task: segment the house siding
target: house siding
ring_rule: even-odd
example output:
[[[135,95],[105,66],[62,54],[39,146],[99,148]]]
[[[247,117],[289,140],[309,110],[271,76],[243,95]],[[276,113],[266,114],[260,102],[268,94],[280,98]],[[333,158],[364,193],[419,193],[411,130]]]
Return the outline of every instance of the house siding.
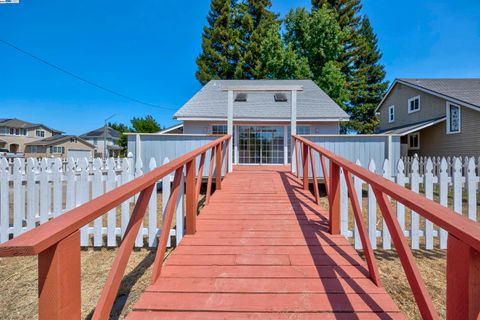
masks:
[[[424,129],[420,131],[420,150],[409,150],[409,155],[417,154],[421,156],[480,156],[480,112],[471,109],[466,107],[461,107],[461,132],[454,134],[446,134],[446,120],[438,124]],[[444,110],[446,102],[444,100]]]
[[[183,134],[212,134],[212,125],[217,124],[226,124],[226,122],[202,121],[184,121],[184,125]],[[311,134],[338,134],[340,130],[339,122],[325,122],[321,123],[315,122],[297,122],[297,126],[306,125],[311,126]],[[287,125],[290,123],[282,122],[277,123],[253,121],[249,123],[245,123],[245,125],[252,125],[267,126],[280,125],[282,126]],[[236,123],[233,125],[244,125],[241,123]]]
[[[382,131],[406,125],[439,118],[446,115],[445,105],[446,101],[443,99],[416,89],[407,86],[397,82],[388,96],[379,108],[380,116],[380,121],[379,130]],[[408,113],[408,99],[416,96],[420,96],[420,111]],[[389,123],[388,118],[388,106],[395,105],[395,120],[393,123]]]

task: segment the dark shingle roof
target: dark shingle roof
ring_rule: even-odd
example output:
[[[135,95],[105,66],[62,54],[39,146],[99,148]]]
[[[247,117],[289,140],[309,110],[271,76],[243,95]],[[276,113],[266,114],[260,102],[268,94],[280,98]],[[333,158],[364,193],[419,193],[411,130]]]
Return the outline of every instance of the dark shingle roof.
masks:
[[[451,98],[459,100],[480,108],[480,78],[476,78],[440,79],[426,79],[406,78],[396,79],[401,82],[426,89]]]
[[[214,118],[225,119],[227,116],[227,92],[222,89],[228,86],[253,86],[302,85],[304,90],[297,93],[297,118],[304,119],[314,119],[329,118],[348,119],[348,115],[325,93],[311,80],[213,80],[209,82],[199,91],[183,106],[175,113],[174,118]],[[234,118],[245,118],[254,119],[258,118],[281,119],[289,119],[291,112],[291,93],[285,93],[288,101],[275,101],[274,96],[274,92],[248,92],[247,102],[234,102]]]
[[[83,143],[93,148],[95,148],[95,146],[81,138],[74,135],[53,135],[53,136],[27,143],[24,145],[32,145],[47,146],[62,142],[62,141],[70,139],[77,139],[78,141]]]
[[[39,127],[43,127],[55,133],[61,133],[63,132],[49,127],[45,125],[38,123],[32,123],[18,119],[14,118],[9,118],[7,119],[0,119],[0,124],[3,126],[7,126],[11,128],[23,128],[27,129]]]
[[[104,127],[100,127],[102,128],[99,128],[81,135],[79,136],[82,138],[103,138],[104,136]],[[107,131],[107,138],[119,139],[121,135],[118,131],[108,126]]]

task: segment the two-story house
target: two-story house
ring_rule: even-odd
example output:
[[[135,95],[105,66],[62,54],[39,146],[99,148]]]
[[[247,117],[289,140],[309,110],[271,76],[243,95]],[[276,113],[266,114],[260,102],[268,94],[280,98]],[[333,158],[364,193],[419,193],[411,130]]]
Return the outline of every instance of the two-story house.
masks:
[[[42,124],[36,124],[21,120],[12,118],[13,119],[0,119],[0,147],[5,148],[14,153],[24,153],[25,151],[26,144],[32,142],[57,135],[59,135],[63,132],[48,127]]]
[[[5,148],[14,153],[24,153],[25,157],[71,157],[75,158],[84,157],[91,157],[95,148],[96,147],[82,139],[72,135],[63,135],[61,131],[53,129],[45,125],[32,123],[18,119],[0,119],[0,148]]]
[[[380,119],[378,133],[401,135],[402,153],[410,155],[416,154],[426,156],[480,156],[480,79],[396,79],[376,109]]]
[[[117,143],[121,136],[120,132],[110,127],[102,127],[81,135],[80,137],[95,146],[95,156],[102,157],[105,152],[106,157],[114,157],[119,156],[119,154],[123,148],[117,144]]]

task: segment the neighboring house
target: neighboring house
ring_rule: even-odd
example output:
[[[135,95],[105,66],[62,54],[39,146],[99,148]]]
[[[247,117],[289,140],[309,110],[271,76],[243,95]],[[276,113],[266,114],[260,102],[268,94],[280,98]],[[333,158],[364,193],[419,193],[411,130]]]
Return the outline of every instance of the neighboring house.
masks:
[[[233,163],[244,164],[284,164],[289,163],[291,154],[291,123],[295,124],[297,134],[338,134],[340,129],[340,123],[349,119],[348,115],[326,94],[312,80],[213,80],[208,83],[174,114],[174,118],[183,122],[183,134],[206,134],[219,135],[226,134],[228,129],[227,123],[228,99],[229,90],[233,95],[232,100],[233,107],[232,116],[233,126],[234,156]],[[295,90],[297,97],[296,104],[292,104],[292,94]],[[296,110],[294,123],[292,121],[292,110]],[[292,105],[296,105],[296,109],[292,109]],[[173,130],[180,130],[179,126]]]
[[[94,156],[95,146],[81,138],[71,135],[57,135],[31,142],[25,144],[25,153],[26,157],[51,157],[74,158],[81,158],[85,157],[89,158]]]
[[[379,105],[376,110],[380,118],[379,133],[401,135],[402,153],[410,155],[416,154],[426,156],[480,156],[480,79],[396,79]]]
[[[157,133],[162,134],[183,134],[183,123],[178,123],[180,124],[176,124],[164,129]]]
[[[61,131],[50,128],[42,124],[36,124],[18,119],[0,119],[0,148],[5,148],[14,153],[24,153],[26,144],[32,142],[58,135],[62,133]]]
[[[104,151],[106,152],[106,157],[114,157],[119,156],[120,151],[124,148],[120,147],[117,143],[121,136],[120,132],[108,126],[106,131],[104,127],[99,128],[81,135],[79,137],[85,140],[91,144],[95,145],[95,156],[103,157]],[[106,142],[106,151],[105,149],[105,140]]]

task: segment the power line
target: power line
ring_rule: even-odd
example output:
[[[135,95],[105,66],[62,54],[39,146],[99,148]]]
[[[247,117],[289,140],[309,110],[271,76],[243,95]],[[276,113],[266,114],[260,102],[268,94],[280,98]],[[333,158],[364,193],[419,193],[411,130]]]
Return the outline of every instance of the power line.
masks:
[[[149,103],[113,90],[96,83],[80,76],[48,61],[33,54],[7,41],[0,39],[0,42],[38,61],[63,73],[83,82],[96,88],[104,91],[127,100],[147,106],[155,108],[170,110],[177,110],[172,108],[168,107],[161,106]]]

